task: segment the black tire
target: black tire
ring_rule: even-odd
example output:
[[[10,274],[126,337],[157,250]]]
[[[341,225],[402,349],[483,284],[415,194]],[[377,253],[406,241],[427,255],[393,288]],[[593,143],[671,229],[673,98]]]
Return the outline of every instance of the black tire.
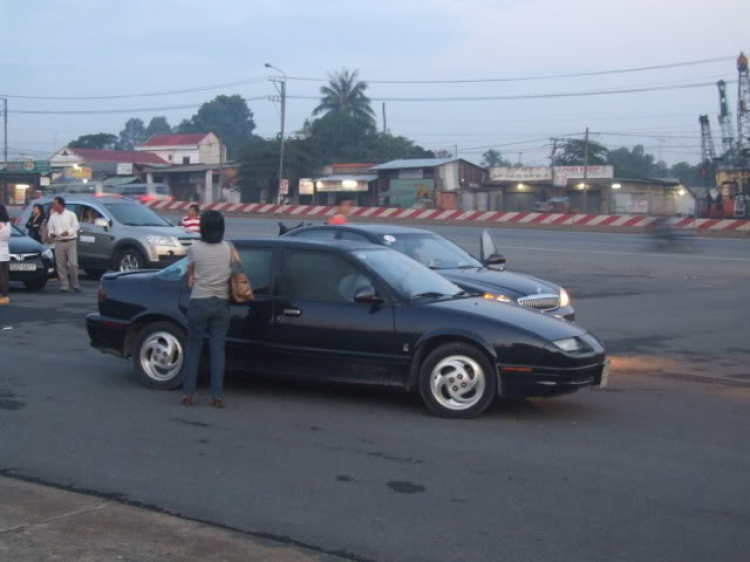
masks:
[[[103,276],[106,271],[107,270],[101,269],[85,269],[85,271],[88,277],[93,280],[99,280]]]
[[[118,252],[114,261],[113,267],[114,271],[130,271],[145,268],[146,261],[142,252],[134,247],[126,247]]]
[[[496,372],[487,356],[475,346],[465,343],[458,342],[441,345],[429,354],[421,365],[419,373],[419,392],[424,403],[432,412],[442,417],[463,419],[476,417],[482,414],[493,402],[497,393],[498,378]],[[462,391],[462,385],[467,389]]]
[[[30,291],[37,292],[43,290],[46,286],[48,281],[47,278],[38,278],[40,279],[29,280],[23,282],[26,289]]]
[[[131,351],[131,361],[135,372],[140,382],[151,388],[161,390],[173,390],[181,387],[184,377],[185,367],[186,335],[182,329],[170,322],[156,322],[145,326],[139,331],[134,339]]]

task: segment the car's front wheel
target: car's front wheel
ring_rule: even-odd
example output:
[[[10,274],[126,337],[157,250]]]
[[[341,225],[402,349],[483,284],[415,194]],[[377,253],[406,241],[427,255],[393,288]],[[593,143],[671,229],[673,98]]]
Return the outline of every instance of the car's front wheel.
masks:
[[[145,259],[142,253],[138,250],[134,248],[129,247],[120,251],[117,255],[114,266],[114,271],[132,271],[142,269],[145,267]]]
[[[438,347],[427,356],[420,368],[419,388],[422,399],[429,409],[439,416],[450,418],[472,418],[480,415],[492,404],[497,392],[497,376],[488,357],[477,348],[469,344],[457,342],[445,344]]]
[[[152,388],[162,390],[170,390],[178,388],[183,384],[186,344],[186,336],[182,329],[169,322],[156,322],[143,327],[134,339],[131,358],[135,372],[141,382]]]

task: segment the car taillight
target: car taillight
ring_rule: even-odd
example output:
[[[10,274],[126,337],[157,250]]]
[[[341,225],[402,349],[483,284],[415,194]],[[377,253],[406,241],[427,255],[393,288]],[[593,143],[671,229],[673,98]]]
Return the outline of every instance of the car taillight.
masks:
[[[105,290],[101,286],[98,291],[98,302],[101,303],[105,301],[107,297]]]
[[[154,197],[147,195],[143,195],[139,197],[139,200],[143,203],[147,203],[155,199]]]

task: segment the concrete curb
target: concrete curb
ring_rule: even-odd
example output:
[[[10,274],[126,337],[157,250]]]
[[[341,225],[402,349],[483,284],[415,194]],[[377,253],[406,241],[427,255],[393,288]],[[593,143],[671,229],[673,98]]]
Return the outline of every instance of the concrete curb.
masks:
[[[94,496],[0,475],[0,497],[2,501],[0,512],[0,560],[19,562],[35,562],[41,560],[75,560],[81,562],[108,560],[137,560],[141,562],[160,562],[171,559],[186,562],[220,559],[226,562],[337,562],[357,560],[357,557],[342,557],[303,547],[292,542],[282,542],[130,505],[100,496]]]

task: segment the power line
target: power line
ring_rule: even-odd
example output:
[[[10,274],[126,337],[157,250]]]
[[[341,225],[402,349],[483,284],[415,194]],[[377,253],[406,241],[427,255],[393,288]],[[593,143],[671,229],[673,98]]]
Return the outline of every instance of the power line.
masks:
[[[203,104],[191,104],[187,105],[165,106],[158,107],[138,108],[107,109],[91,110],[21,110],[9,111],[9,113],[24,114],[42,114],[46,115],[53,114],[68,114],[72,115],[85,114],[108,114],[127,113],[150,112],[154,112],[200,108]],[[242,98],[246,101],[251,101],[266,100],[268,96],[259,96],[250,98]]]
[[[50,100],[102,100],[165,96],[199,92],[251,84],[268,81],[268,77],[258,77],[246,80],[184,89],[145,93],[133,94],[104,95],[100,96],[44,96],[0,94],[0,97],[23,99]]]
[[[436,80],[367,80],[366,83],[377,84],[448,84],[471,83],[512,82],[582,77],[641,72],[722,62],[734,61],[735,57],[718,57],[706,59],[649,66],[568,74],[514,77],[471,79]],[[288,80],[327,82],[331,79],[288,76]]]

